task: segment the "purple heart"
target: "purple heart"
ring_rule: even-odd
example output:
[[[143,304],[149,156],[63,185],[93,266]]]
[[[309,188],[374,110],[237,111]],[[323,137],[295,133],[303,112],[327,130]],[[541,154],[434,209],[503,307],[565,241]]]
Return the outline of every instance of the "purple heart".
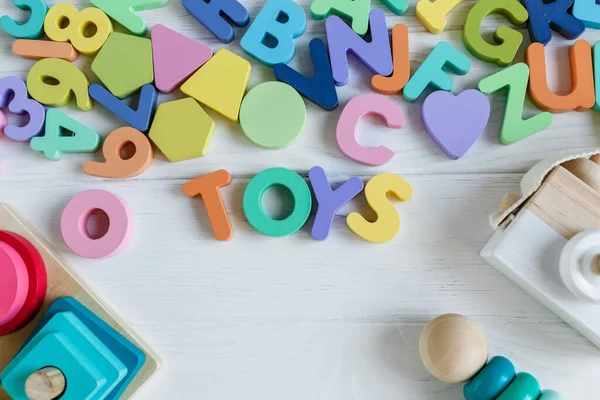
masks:
[[[488,122],[490,114],[490,105],[486,96],[478,90],[471,89],[463,92],[456,96],[446,91],[437,91],[428,96],[424,102],[422,110],[422,118],[426,129],[438,146],[452,159],[458,159],[465,155],[482,133]]]

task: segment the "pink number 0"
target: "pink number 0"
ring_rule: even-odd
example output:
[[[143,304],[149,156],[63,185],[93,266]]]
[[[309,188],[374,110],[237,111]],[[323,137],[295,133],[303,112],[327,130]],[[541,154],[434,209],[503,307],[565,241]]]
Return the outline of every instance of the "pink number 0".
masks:
[[[61,218],[61,230],[64,241],[73,252],[83,257],[93,259],[106,258],[116,254],[127,246],[133,234],[134,228],[134,220],[132,211],[122,199],[116,195],[103,190],[88,190],[77,195],[66,205]],[[87,229],[87,223],[90,216],[95,210],[103,210],[109,217],[109,227],[105,235],[97,239],[91,238]]]

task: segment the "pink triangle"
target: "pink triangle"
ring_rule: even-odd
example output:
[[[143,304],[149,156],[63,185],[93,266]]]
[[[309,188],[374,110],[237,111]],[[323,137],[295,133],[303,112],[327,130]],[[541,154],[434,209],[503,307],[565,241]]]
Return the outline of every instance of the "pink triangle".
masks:
[[[212,57],[213,54],[210,48],[162,25],[158,24],[152,28],[151,33],[155,81],[155,85],[160,92],[169,93],[175,90],[197,70]]]

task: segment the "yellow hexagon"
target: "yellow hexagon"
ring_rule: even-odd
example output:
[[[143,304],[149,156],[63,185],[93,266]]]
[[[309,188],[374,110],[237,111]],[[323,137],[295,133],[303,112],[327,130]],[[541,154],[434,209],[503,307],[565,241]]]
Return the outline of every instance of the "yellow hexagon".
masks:
[[[149,137],[170,162],[177,162],[203,156],[206,152],[211,140],[215,126],[214,122],[197,102],[192,97],[161,104],[158,108],[151,128],[149,133]]]

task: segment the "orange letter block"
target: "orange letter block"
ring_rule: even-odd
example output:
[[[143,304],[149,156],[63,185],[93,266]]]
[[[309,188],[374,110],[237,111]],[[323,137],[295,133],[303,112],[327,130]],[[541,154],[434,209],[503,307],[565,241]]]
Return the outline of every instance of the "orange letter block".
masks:
[[[232,227],[224,204],[219,189],[230,184],[232,179],[231,175],[225,170],[219,170],[186,182],[183,186],[184,193],[189,197],[194,197],[201,196],[204,202],[212,227],[215,238],[220,241],[230,240],[233,235]]]
[[[391,95],[399,93],[403,89],[410,77],[410,65],[409,42],[408,27],[403,24],[396,24],[392,30],[392,47],[393,69],[392,75],[388,77],[381,75],[375,75],[372,79],[372,88],[375,92],[386,95]]]
[[[558,113],[574,110],[585,111],[589,109],[595,104],[594,81],[591,46],[586,40],[579,40],[570,48],[571,84],[571,92],[566,95],[557,95],[548,88],[544,45],[540,43],[532,43],[528,48],[526,54],[526,60],[530,70],[529,94],[534,104],[542,110]]]

